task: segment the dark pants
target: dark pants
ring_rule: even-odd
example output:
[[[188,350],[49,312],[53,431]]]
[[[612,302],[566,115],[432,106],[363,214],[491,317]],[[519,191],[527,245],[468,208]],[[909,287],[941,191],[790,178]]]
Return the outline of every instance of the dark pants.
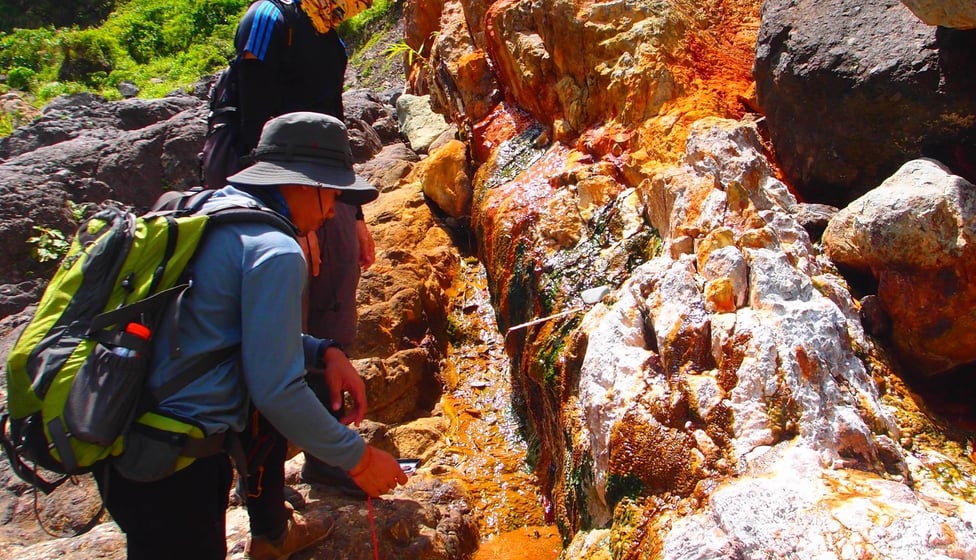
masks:
[[[285,481],[284,464],[286,459],[288,443],[287,439],[263,416],[252,405],[249,414],[249,424],[241,436],[241,440],[248,464],[248,471],[246,503],[252,536],[265,536],[274,539],[286,529],[289,512],[285,509],[284,489]]]
[[[326,222],[318,231],[320,250],[322,260],[319,275],[308,279],[307,333],[319,338],[329,338],[338,342],[348,350],[352,350],[357,328],[357,289],[361,274],[359,262],[359,243],[357,234],[356,207],[338,202],[335,206],[335,216]]]
[[[285,479],[284,464],[287,456],[288,440],[262,415],[252,405],[249,415],[249,423],[247,428],[241,435],[241,442],[248,461],[248,472],[246,504],[249,516],[251,535],[256,536],[265,536],[274,539],[285,530],[290,513],[286,510],[284,494]],[[327,408],[330,406],[329,392],[321,372],[314,372],[306,376],[307,382]],[[337,418],[341,417],[341,412],[329,411]]]
[[[121,476],[109,466],[102,466],[94,472],[103,499],[114,520],[126,535],[128,560],[171,560],[175,558],[198,560],[223,560],[226,555],[225,517],[233,472],[229,457],[225,453],[197,460],[189,466],[160,481],[146,483],[132,481]]]

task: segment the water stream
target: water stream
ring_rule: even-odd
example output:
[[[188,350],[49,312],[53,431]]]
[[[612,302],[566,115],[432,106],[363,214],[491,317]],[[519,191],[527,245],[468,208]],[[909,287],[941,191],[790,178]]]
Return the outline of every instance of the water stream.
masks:
[[[512,558],[556,559],[561,548],[557,530],[544,522],[544,505],[538,483],[527,462],[528,450],[512,408],[509,363],[504,351],[502,336],[498,333],[483,266],[475,259],[469,258],[463,261],[450,316],[452,339],[444,375],[445,393],[439,406],[450,422],[446,445],[437,453],[435,461],[443,476],[461,479],[473,498],[473,508],[478,512],[482,546],[475,560],[500,560]]]

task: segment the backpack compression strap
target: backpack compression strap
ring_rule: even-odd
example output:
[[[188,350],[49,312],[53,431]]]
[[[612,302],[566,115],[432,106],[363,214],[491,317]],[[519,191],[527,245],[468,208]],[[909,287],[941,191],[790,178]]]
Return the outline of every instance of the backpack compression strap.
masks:
[[[40,477],[37,472],[36,468],[32,468],[23,461],[14,444],[7,435],[8,414],[3,414],[0,420],[0,442],[7,456],[10,465],[15,474],[23,480],[30,483],[48,495],[70,477],[66,476],[56,481],[50,482]]]

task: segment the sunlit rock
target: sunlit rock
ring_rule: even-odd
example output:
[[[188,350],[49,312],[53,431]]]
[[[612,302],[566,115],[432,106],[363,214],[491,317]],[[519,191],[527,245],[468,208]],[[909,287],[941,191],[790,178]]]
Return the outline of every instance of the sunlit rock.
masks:
[[[810,488],[819,496],[807,500],[830,500],[834,478],[852,479],[851,489],[874,497],[882,487],[908,504],[890,515],[903,524],[926,508],[907,486],[909,470],[905,456],[892,442],[900,439],[900,430],[859,355],[867,344],[842,280],[815,253],[803,229],[790,217],[791,197],[773,180],[761,160],[749,161],[759,144],[748,142],[749,126],[715,122],[691,135],[684,184],[698,187],[671,190],[671,226],[702,236],[702,271],[690,255],[674,259],[666,253],[637,268],[608,305],[594,308],[581,325],[589,340],[580,368],[578,409],[586,427],[578,433],[592,458],[592,477],[581,476],[580,496],[595,496],[585,504],[593,527],[614,518],[614,509],[623,500],[652,495],[686,497],[732,476],[725,493],[710,494],[707,520],[739,508],[751,509],[747,498],[755,492],[778,513],[762,520],[764,531],[775,532],[777,522],[807,527],[822,515],[795,505],[808,498],[779,496],[774,474],[801,465],[811,480],[828,480]],[[679,524],[672,533],[654,524],[667,548],[686,549],[681,540],[705,531],[729,536],[715,542],[716,550],[739,550],[761,555],[768,549],[747,535],[747,525],[700,524],[686,534]],[[710,310],[706,304],[707,278],[723,268],[749,289],[739,309]],[[741,240],[756,227],[770,232],[768,247],[741,247]],[[804,460],[780,467],[781,450],[788,448]],[[821,526],[822,534],[809,534],[811,552],[833,531]],[[892,550],[902,550],[897,530],[883,536]],[[736,202],[719,205],[708,203],[717,191]],[[856,508],[844,513],[864,524],[867,515]],[[724,154],[720,160],[703,157],[696,152]],[[859,468],[857,476],[834,470]],[[655,462],[652,458],[667,458],[667,466]],[[912,538],[925,539],[925,531],[912,534]]]
[[[466,145],[458,140],[452,140],[434,151],[417,166],[416,176],[422,186],[424,194],[433,201],[436,206],[454,218],[470,216],[471,211],[472,191]]]
[[[501,82],[505,84],[516,102],[548,126],[560,119],[568,129],[578,132],[605,118],[636,125],[661,113],[667,104],[682,96],[701,96],[704,104],[725,116],[740,112],[735,93],[747,88],[749,69],[742,65],[752,47],[749,40],[758,25],[754,2],[727,2],[724,12],[713,11],[709,16],[695,7],[664,1],[644,3],[603,3],[556,0],[535,4],[504,1],[492,4],[485,17],[487,43]],[[720,45],[714,42],[707,31],[700,32],[703,25],[723,29],[731,40]],[[692,77],[684,63],[698,67],[701,71]]]
[[[893,338],[906,363],[920,374],[933,375],[976,359],[976,285],[969,280],[976,272],[976,186],[953,174],[938,161],[924,159],[905,163],[897,173],[838,213],[829,223],[824,235],[826,254],[838,264],[870,274],[876,281],[879,302],[892,320]]]
[[[401,131],[408,141],[411,149],[419,153],[426,153],[430,145],[443,133],[450,128],[442,115],[432,112],[428,96],[419,96],[404,94],[397,98],[397,116]]]
[[[965,30],[976,28],[976,4],[968,0],[902,0],[903,4],[907,6],[917,17],[927,24]]]
[[[698,269],[707,282],[717,286],[713,289],[717,295],[721,294],[720,298],[724,303],[715,310],[721,312],[734,311],[735,307],[740,307],[746,303],[748,283],[748,266],[742,253],[734,246],[720,248],[708,254],[705,264]],[[708,300],[717,301],[714,297]]]
[[[848,469],[824,470],[817,455],[809,449],[784,444],[765,451],[764,468],[719,486],[711,495],[708,508],[701,513],[675,520],[673,527],[663,541],[661,558],[936,558],[968,558],[976,554],[976,540],[970,526],[976,519],[976,509],[971,505],[943,497],[941,501],[920,499],[907,485]]]

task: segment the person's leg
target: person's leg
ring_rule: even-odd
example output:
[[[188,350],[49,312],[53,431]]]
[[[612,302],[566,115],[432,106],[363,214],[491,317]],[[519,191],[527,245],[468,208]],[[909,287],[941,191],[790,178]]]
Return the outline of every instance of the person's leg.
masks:
[[[277,537],[286,527],[290,513],[285,505],[284,490],[284,465],[287,453],[287,439],[251,405],[248,426],[241,435],[241,441],[247,461],[248,474],[245,499],[249,517],[251,534],[255,536]]]
[[[186,557],[191,550],[193,559],[206,560],[222,560],[226,557],[225,516],[232,477],[232,467],[228,455],[221,454],[196,460],[189,466],[160,481],[146,483],[132,481],[123,477],[108,465],[95,470],[95,477],[107,509],[127,538],[127,560],[167,560]]]
[[[365,500],[367,496],[343,469],[328,464],[306,453],[304,465],[301,472],[302,480],[307,483],[312,483],[325,485],[335,489],[352,498]],[[329,389],[325,383],[321,372],[310,372],[306,377],[306,381],[322,403],[329,407],[331,402]],[[338,419],[342,416],[343,410],[335,411],[330,410],[331,414]]]
[[[286,459],[288,442],[265,418],[252,407],[251,420],[246,434],[242,434],[245,452],[248,456],[248,478],[246,504],[249,518],[251,535],[245,549],[248,560],[276,560],[308,547],[328,536],[334,523],[331,517],[314,516],[307,518],[287,507],[285,502],[284,465]]]
[[[307,323],[307,333],[317,337],[333,339],[349,351],[354,343],[357,327],[356,293],[360,277],[359,246],[356,228],[356,207],[338,202],[335,206],[335,216],[326,222],[319,231],[319,246],[322,258],[319,275],[309,279],[308,291],[309,303]]]

